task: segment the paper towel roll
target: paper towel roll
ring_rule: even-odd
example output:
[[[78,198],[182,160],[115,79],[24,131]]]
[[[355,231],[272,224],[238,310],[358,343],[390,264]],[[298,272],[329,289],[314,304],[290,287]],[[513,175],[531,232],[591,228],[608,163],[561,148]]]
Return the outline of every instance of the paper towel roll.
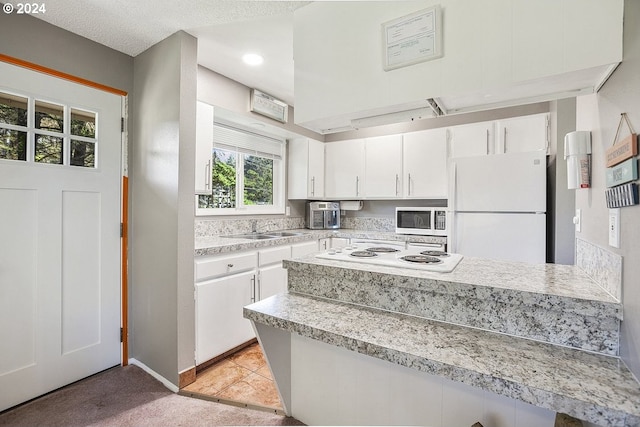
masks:
[[[363,206],[363,202],[361,201],[341,201],[340,204],[340,209],[343,210],[361,210]]]

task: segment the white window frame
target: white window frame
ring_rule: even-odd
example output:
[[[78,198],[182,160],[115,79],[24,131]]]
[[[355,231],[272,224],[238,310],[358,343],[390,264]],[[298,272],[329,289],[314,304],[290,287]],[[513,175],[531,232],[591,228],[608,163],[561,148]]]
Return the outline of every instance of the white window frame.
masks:
[[[200,195],[196,195],[195,200],[196,216],[219,215],[272,215],[285,213],[286,140],[254,133],[224,123],[222,127],[237,132],[245,133],[249,139],[242,142],[232,141],[226,138],[220,140],[214,135],[214,142],[212,150],[217,148],[236,152],[236,208],[201,208],[198,203]],[[244,155],[254,155],[273,159],[273,205],[244,205]],[[262,150],[256,138],[262,138],[274,144],[267,154]]]

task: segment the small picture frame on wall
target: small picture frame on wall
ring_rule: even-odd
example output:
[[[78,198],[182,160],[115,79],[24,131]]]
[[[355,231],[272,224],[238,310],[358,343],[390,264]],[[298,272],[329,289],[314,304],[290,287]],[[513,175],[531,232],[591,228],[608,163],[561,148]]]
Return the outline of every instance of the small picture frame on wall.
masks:
[[[426,61],[434,60],[443,56],[442,47],[442,41],[441,8],[439,4],[384,23],[382,27],[383,70],[388,71]]]
[[[250,111],[265,116],[283,123],[287,123],[288,119],[288,104],[275,98],[272,96],[255,89],[251,89],[250,100]]]

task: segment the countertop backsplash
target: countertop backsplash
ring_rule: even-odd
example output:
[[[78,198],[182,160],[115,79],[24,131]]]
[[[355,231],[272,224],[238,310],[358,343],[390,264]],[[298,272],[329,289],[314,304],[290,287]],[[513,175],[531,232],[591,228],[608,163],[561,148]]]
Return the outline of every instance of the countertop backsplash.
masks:
[[[391,232],[395,232],[395,222],[393,217],[363,217],[341,216],[341,228],[359,230],[361,230]]]
[[[236,219],[232,218],[220,219],[208,219],[196,218],[195,223],[194,230],[196,238],[202,238],[234,234],[246,233],[254,231],[253,226],[255,223],[255,231],[260,232],[267,232],[281,230],[292,230],[305,228],[305,217],[284,217],[282,218],[269,218],[265,219],[247,218]],[[364,230],[375,232],[395,232],[395,225],[394,218],[390,217],[359,217],[341,216],[341,229]]]
[[[595,245],[583,239],[576,238],[576,265],[581,268],[600,286],[617,299],[621,301],[622,289],[622,258],[621,256],[601,247]]]
[[[274,218],[258,219],[254,218],[230,219],[202,219],[196,218],[194,229],[196,238],[211,237],[223,235],[246,233],[254,231],[261,232],[267,232],[279,230],[303,229],[305,226],[303,217],[284,217],[282,218]],[[255,223],[255,231],[253,228]]]

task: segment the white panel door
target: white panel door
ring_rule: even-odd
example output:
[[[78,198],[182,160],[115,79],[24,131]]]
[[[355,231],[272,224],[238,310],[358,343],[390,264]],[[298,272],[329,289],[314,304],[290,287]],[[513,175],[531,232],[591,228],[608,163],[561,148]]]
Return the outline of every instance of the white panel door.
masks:
[[[122,97],[0,62],[0,94],[3,98],[0,114],[12,105],[11,96],[17,97],[26,118],[22,124],[7,123],[7,115],[0,119],[3,143],[18,134],[27,148],[18,159],[0,150],[0,227],[0,339],[2,346],[0,361],[0,403],[0,411],[120,363],[121,359],[120,331],[121,319],[120,277],[121,139],[120,125]],[[90,128],[95,122],[95,135],[89,138],[83,130]]]

